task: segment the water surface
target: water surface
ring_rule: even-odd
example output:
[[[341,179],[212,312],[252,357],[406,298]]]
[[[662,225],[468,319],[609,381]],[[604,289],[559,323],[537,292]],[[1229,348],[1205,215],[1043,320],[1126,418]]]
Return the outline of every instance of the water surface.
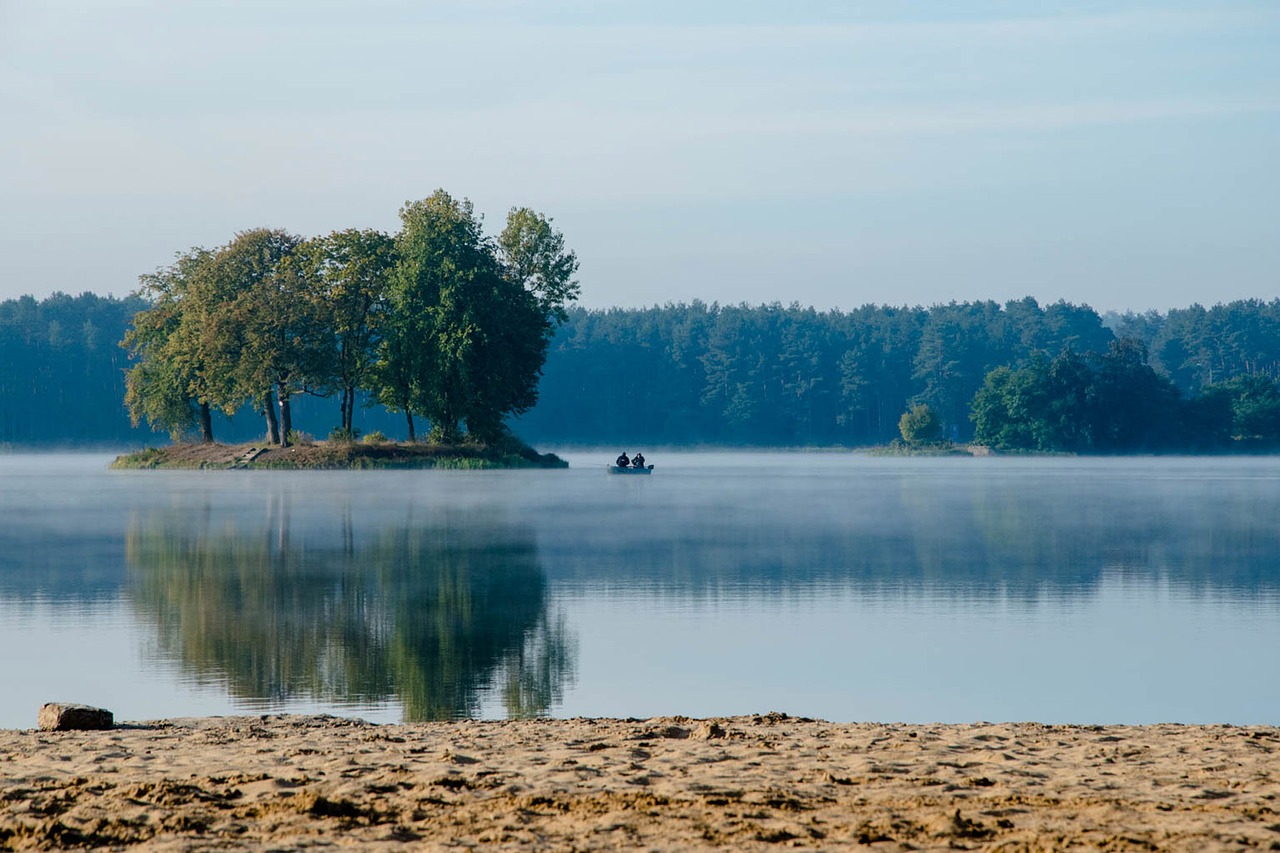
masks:
[[[467,716],[729,714],[776,710],[837,720],[1148,722],[1278,722],[1280,629],[1280,459],[882,459],[835,453],[652,453],[653,477],[608,477],[607,452],[567,454],[573,468],[551,472],[110,472],[101,455],[0,455],[0,727],[30,727],[41,702],[60,699],[106,705],[124,719],[271,711],[323,711],[391,721]]]

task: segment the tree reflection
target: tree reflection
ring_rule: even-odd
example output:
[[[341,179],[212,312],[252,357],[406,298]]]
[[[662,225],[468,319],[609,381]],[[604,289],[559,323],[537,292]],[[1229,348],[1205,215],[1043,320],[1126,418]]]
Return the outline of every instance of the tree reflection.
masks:
[[[548,614],[545,578],[531,530],[476,513],[436,511],[425,523],[410,516],[399,526],[358,528],[348,505],[333,518],[294,520],[287,496],[273,495],[257,518],[208,509],[193,513],[189,507],[158,512],[131,521],[126,542],[133,602],[157,624],[160,647],[199,679],[224,682],[233,694],[244,699],[278,701],[300,698],[348,703],[373,703],[398,698],[408,720],[434,720],[476,715],[486,695],[497,697],[510,717],[547,714],[572,672],[572,647],[562,625]]]

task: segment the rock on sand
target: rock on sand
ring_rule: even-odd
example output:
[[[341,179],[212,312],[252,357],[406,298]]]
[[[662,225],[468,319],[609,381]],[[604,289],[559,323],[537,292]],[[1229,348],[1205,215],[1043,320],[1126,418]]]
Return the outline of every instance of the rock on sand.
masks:
[[[112,729],[114,722],[113,713],[109,710],[83,704],[63,703],[47,703],[41,707],[38,716],[38,728],[43,731],[96,730]]]

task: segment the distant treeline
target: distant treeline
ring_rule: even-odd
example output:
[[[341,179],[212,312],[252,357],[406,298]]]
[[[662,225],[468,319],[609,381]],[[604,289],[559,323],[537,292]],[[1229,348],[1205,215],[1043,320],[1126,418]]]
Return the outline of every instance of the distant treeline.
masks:
[[[1043,306],[1030,298],[1002,304],[986,301],[919,307],[866,306],[849,311],[822,311],[794,306],[724,306],[697,302],[644,309],[571,310],[549,346],[537,405],[513,425],[529,441],[552,444],[866,445],[895,439],[901,414],[912,404],[925,404],[938,414],[948,439],[982,439],[1002,446],[1106,452],[1270,446],[1280,438],[1280,299],[1102,317],[1086,306],[1060,302]],[[22,444],[153,441],[149,433],[131,428],[122,402],[127,354],[118,345],[136,312],[147,306],[140,299],[56,295],[40,302],[29,297],[0,302],[0,442]],[[294,424],[321,437],[342,423],[338,401],[298,398]],[[356,410],[354,427],[400,435],[405,422],[376,406]],[[263,432],[256,416],[218,427],[221,439],[245,440]]]
[[[1043,306],[1030,297],[1002,304],[986,301],[907,308],[868,306],[845,312],[786,306],[670,305],[640,310],[572,311],[549,353],[538,406],[522,419],[520,431],[533,441],[761,445],[866,445],[897,439],[899,419],[910,405],[927,405],[942,421],[944,439],[985,441],[1004,447],[1095,452],[1221,449],[1274,443],[1280,436],[1280,398],[1275,381],[1280,363],[1280,301],[1247,300],[1212,307],[1100,317],[1092,308],[1059,302]],[[1075,395],[1076,408],[1035,409],[1039,399],[1058,392]],[[1074,436],[1045,429],[1041,421],[1051,417],[1079,419]],[[1036,383],[1056,364],[1052,383]],[[1063,373],[1069,365],[1077,372],[1068,384]]]
[[[0,301],[0,445],[63,446],[90,445],[137,445],[156,442],[159,437],[145,427],[132,427],[124,401],[124,376],[129,364],[128,354],[120,344],[135,315],[149,306],[138,296],[119,298],[85,293],[74,297],[59,293],[39,301],[30,296]],[[340,421],[338,406],[327,400],[305,397],[296,404],[300,429],[326,432]],[[253,411],[234,418],[215,415],[219,438],[228,441],[249,441],[264,434],[262,420]],[[365,411],[362,429],[404,430],[404,419],[375,408]]]
[[[145,433],[131,429],[123,404],[124,372],[129,358],[119,344],[135,313],[147,306],[141,298],[100,297],[87,293],[74,297],[59,293],[40,301],[28,296],[0,302],[0,443],[59,444],[135,441]]]

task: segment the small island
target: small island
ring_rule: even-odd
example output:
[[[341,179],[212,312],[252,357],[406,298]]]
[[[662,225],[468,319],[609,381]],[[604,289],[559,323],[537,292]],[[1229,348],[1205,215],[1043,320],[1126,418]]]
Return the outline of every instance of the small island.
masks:
[[[179,443],[157,448],[149,448],[119,456],[110,467],[123,470],[163,469],[230,470],[235,469],[292,470],[448,469],[455,470],[536,468],[541,469],[565,469],[569,463],[552,453],[542,454],[514,438],[505,442],[492,444],[466,443],[449,445],[429,443],[405,443],[379,440],[358,442],[316,441],[282,447],[264,442],[231,445],[215,443]]]
[[[568,464],[552,454],[540,454],[510,433],[506,420],[532,409],[551,337],[567,317],[566,304],[578,298],[577,259],[546,217],[527,208],[512,208],[502,234],[487,237],[470,201],[439,190],[426,199],[404,204],[398,235],[354,228],[306,240],[278,229],[261,228],[240,232],[226,246],[180,253],[175,263],[143,277],[138,295],[147,307],[137,313],[121,344],[130,351],[124,402],[135,426],[145,421],[174,444],[120,456],[112,467],[130,469],[565,468]],[[338,399],[339,421],[324,442],[294,428],[292,401],[301,395]],[[245,407],[266,420],[262,444],[218,444],[214,436],[214,412],[230,417]],[[408,441],[397,444],[376,431],[358,440],[354,410],[377,404],[403,416]],[[424,419],[430,428],[421,443],[415,418]]]

